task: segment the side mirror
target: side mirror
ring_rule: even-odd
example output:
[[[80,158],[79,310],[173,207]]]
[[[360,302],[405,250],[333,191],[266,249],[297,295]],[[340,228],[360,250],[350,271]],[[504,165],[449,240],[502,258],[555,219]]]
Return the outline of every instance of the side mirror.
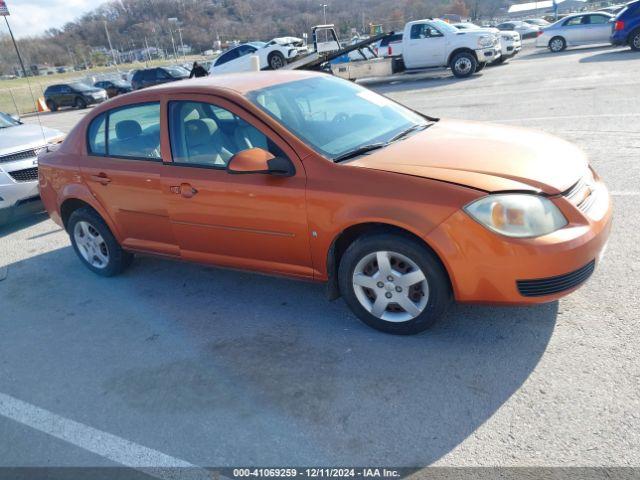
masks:
[[[228,174],[268,174],[278,176],[293,176],[296,170],[290,160],[284,157],[276,157],[269,152],[261,148],[251,148],[237,153],[228,162],[226,169]]]

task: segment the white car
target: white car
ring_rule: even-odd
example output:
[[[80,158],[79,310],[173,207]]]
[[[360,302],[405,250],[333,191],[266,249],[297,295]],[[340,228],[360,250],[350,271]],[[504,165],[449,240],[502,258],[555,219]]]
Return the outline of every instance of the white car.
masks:
[[[522,39],[535,38],[538,34],[541,28],[537,25],[533,25],[522,21],[508,21],[497,25],[496,29],[497,28],[502,31],[515,31],[519,33]]]
[[[376,54],[380,57],[385,57],[383,58],[398,56],[402,55],[402,49],[403,33],[396,33],[380,40],[374,44],[373,49]]]
[[[501,51],[501,56],[493,62],[495,63],[502,63],[518,54],[522,47],[521,38],[519,33],[515,31],[501,31],[496,28],[488,27],[481,27],[470,22],[454,23],[453,26],[461,30],[466,30],[485,31],[493,33],[497,35],[499,39]]]
[[[251,57],[257,55],[259,60],[260,69],[278,69],[283,67],[288,63],[306,51],[305,45],[299,46],[290,40],[301,40],[294,37],[282,37],[274,39],[269,42],[253,42],[242,44],[228,50],[219,56],[212,64],[209,71],[209,75],[224,73],[252,71]]]
[[[536,40],[536,47],[546,47],[553,52],[559,52],[563,50],[567,47],[574,46],[594,44],[602,44],[609,43],[612,30],[612,22],[613,16],[605,12],[589,12],[570,15],[542,29],[541,33]]]

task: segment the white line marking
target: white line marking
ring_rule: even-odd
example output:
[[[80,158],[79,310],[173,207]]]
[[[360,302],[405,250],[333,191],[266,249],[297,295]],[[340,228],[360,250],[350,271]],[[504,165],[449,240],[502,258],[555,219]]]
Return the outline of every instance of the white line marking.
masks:
[[[173,457],[122,438],[63,417],[0,392],[0,415],[69,443],[117,463],[143,472],[158,478],[170,480],[186,478],[195,479],[212,479],[214,474],[187,462]]]
[[[640,196],[640,191],[612,191],[611,190],[610,195],[615,196]]]
[[[513,122],[557,120],[568,119],[600,118],[611,117],[617,118],[622,117],[631,117],[640,116],[640,113],[619,113],[615,114],[602,114],[580,115],[553,116],[541,117],[518,118],[512,119],[504,119],[488,120],[496,123],[502,123]]]

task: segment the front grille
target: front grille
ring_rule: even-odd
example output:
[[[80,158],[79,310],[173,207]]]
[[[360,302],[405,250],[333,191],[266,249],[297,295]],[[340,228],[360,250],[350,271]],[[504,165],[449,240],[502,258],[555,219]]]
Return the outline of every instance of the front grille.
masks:
[[[23,182],[34,181],[38,179],[38,166],[30,168],[8,172],[11,177],[18,182]]]
[[[32,149],[20,152],[14,153],[8,155],[0,156],[0,163],[4,163],[17,161],[35,158],[43,149],[39,148],[37,149]]]
[[[595,260],[593,260],[579,269],[569,273],[557,276],[532,280],[516,280],[517,287],[521,295],[529,297],[536,297],[554,294],[571,289],[579,285],[588,279],[595,269]]]

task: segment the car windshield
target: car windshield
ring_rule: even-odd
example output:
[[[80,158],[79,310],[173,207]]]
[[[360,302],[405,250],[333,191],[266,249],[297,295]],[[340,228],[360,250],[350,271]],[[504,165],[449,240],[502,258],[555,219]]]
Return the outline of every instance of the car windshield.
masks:
[[[0,112],[0,128],[6,128],[19,125],[21,123],[20,122],[16,120],[9,115],[3,112]]]
[[[87,91],[92,90],[95,88],[87,84],[80,82],[70,83],[70,87],[78,91]]]
[[[398,104],[374,92],[349,82],[328,76],[321,76],[278,85],[251,92],[248,96],[250,100],[306,143],[320,153],[333,160],[366,146],[377,144],[383,145],[407,130],[429,124],[425,118]]]
[[[435,28],[436,27],[440,32],[448,33],[452,33],[454,34],[458,33],[458,29],[450,24],[442,20],[438,19],[431,21],[431,22]]]
[[[166,71],[173,77],[181,78],[189,75],[189,71],[185,69],[182,67],[177,66],[175,67],[164,67],[165,72]]]

